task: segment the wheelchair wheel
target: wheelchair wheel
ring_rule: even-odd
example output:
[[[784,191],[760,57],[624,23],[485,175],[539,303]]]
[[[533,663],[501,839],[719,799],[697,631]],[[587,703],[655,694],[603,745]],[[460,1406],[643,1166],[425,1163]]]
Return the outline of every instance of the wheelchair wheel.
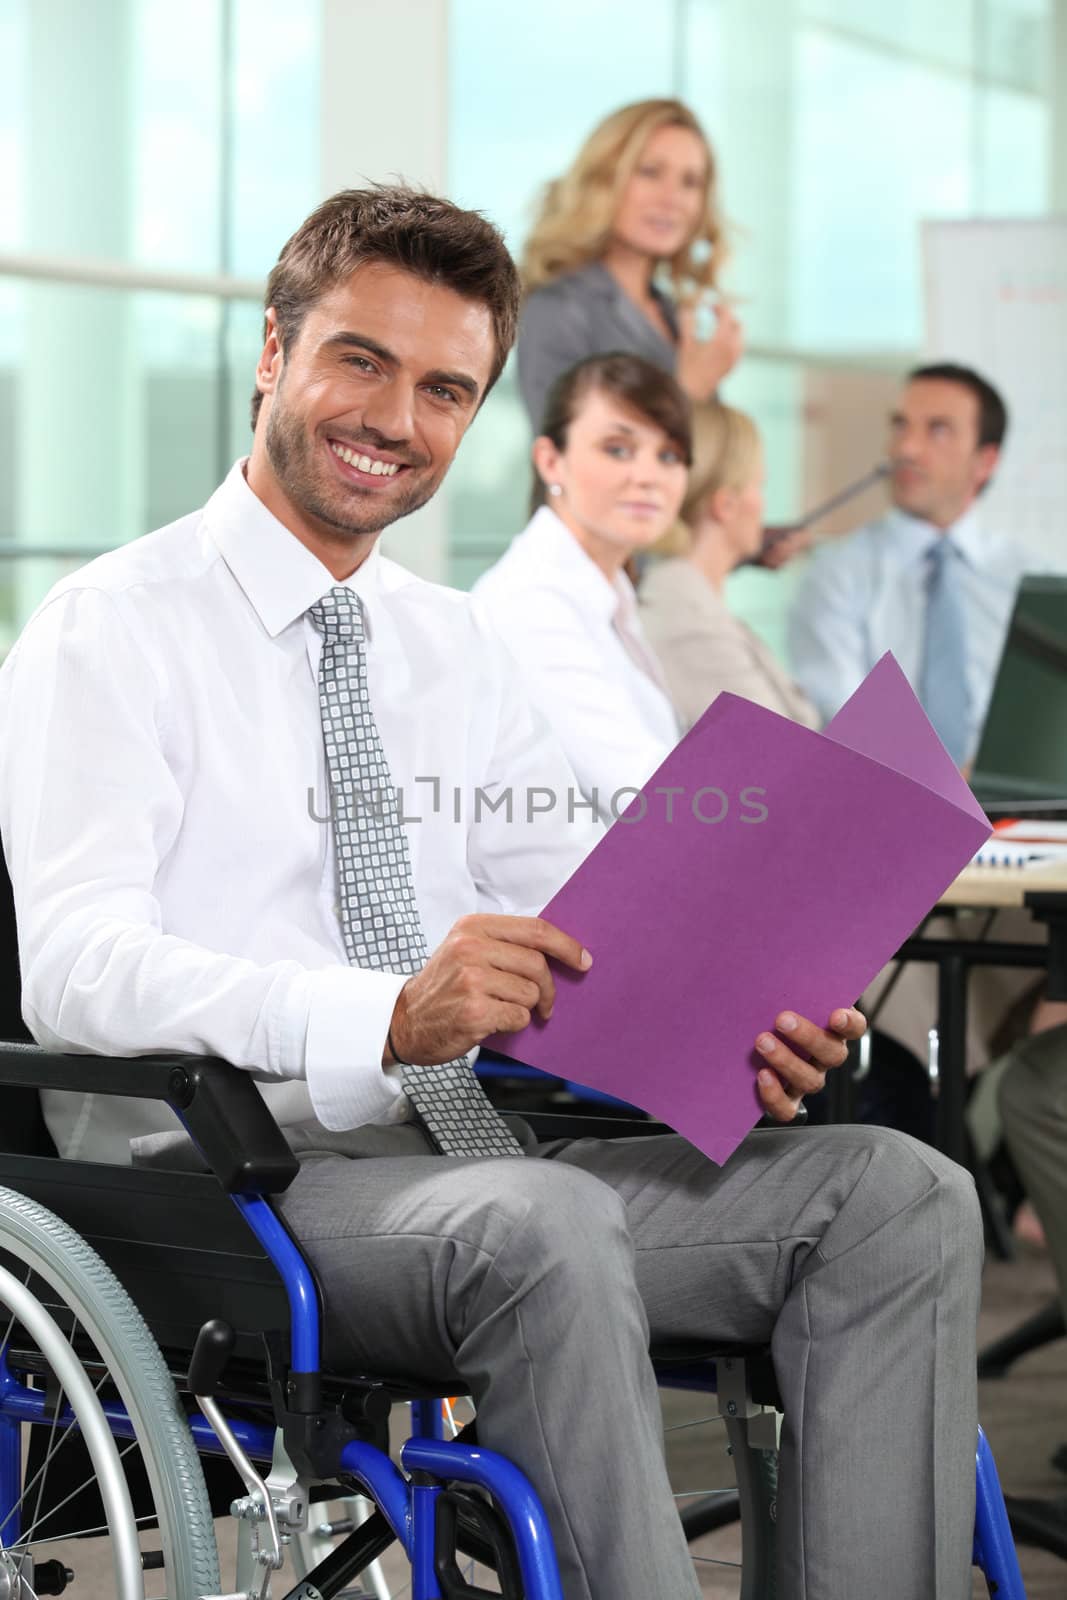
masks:
[[[716,1600],[775,1600],[778,1593],[776,1564],[777,1542],[777,1451],[752,1446],[744,1419],[723,1418],[712,1412],[694,1420],[688,1408],[674,1407],[665,1419],[667,1456],[679,1512],[702,1592]],[[679,1441],[685,1445],[681,1455],[677,1448]]]
[[[19,1600],[66,1590],[89,1599],[102,1591],[98,1560],[90,1545],[69,1543],[92,1534],[110,1537],[117,1600],[131,1600],[147,1593],[183,1600],[219,1592],[219,1569],[212,1519],[200,1464],[172,1380],[149,1330],[124,1289],[90,1246],[52,1212],[11,1190],[0,1188],[0,1425],[0,1594]],[[45,1394],[45,1417],[27,1425],[27,1389]],[[128,1484],[135,1486],[140,1515],[135,1517]]]

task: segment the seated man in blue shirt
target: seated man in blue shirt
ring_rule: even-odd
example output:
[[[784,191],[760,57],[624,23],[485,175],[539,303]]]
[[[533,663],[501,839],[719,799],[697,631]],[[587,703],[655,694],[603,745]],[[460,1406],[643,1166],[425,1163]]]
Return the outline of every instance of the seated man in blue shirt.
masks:
[[[521,805],[522,788],[563,793],[576,782],[551,731],[526,700],[515,669],[465,596],[419,580],[378,553],[379,533],[434,493],[510,350],[518,311],[518,277],[499,235],[481,216],[400,188],[337,194],[297,229],[270,276],[251,447],[204,509],[100,559],[60,583],[36,612],[0,674],[0,818],[19,918],[24,1015],[38,1040],[69,1052],[189,1051],[221,1055],[256,1074],[302,1165],[280,1208],[326,1287],[326,1356],[346,1369],[450,1375],[475,1397],[481,1443],[511,1457],[531,1478],[551,1518],[566,1600],[698,1600],[699,1589],[667,1480],[649,1339],[770,1341],[786,1409],[779,1508],[782,1592],[815,1600],[854,1600],[892,1588],[899,1600],[969,1597],[976,1429],[975,1334],[982,1235],[971,1178],[942,1156],[890,1131],[852,1127],[754,1132],[720,1169],[678,1137],[536,1143],[482,1099],[467,1056],[487,1035],[551,1017],[555,988],[547,957],[583,973],[602,957],[535,915],[597,838],[590,820]],[[865,1027],[848,1004],[816,1022],[783,1010],[758,1035],[760,1098],[785,1123]],[[130,1142],[162,1135],[152,1105],[75,1096],[46,1110],[61,1154],[130,1160]],[[656,930],[621,927],[619,939],[654,939]]]
[[[1018,583],[1027,563],[1024,550],[1003,532],[984,525],[977,502],[996,470],[1007,426],[1005,403],[990,383],[966,366],[939,364],[917,368],[909,375],[889,422],[892,509],[882,518],[819,548],[798,590],[789,623],[789,643],[794,674],[826,719],[830,719],[887,649],[895,654],[950,753],[962,767],[973,758]]]

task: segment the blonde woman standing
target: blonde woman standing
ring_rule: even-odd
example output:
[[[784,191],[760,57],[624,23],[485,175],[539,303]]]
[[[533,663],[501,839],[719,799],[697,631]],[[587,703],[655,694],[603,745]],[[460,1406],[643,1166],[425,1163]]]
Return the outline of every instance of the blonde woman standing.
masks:
[[[821,725],[818,712],[757,634],[727,608],[724,585],[732,569],[757,557],[763,543],[763,446],[755,423],[747,414],[715,402],[693,408],[693,465],[680,520],[661,543],[641,583],[639,596],[644,629],[663,667],[672,698],[684,727],[692,725],[720,691],[733,692],[814,729]]]
[[[715,291],[726,251],[714,153],[695,115],[677,99],[655,99],[629,105],[608,116],[589,136],[569,170],[548,188],[521,262],[526,293],[517,346],[519,385],[534,429],[539,427],[549,389],[559,375],[584,357],[611,351],[631,351],[672,373],[692,400],[707,400],[741,356],[744,335],[737,319],[721,299],[715,306],[715,325],[709,337],[698,337],[700,291]],[[665,294],[655,279],[661,265],[668,269],[673,292]]]

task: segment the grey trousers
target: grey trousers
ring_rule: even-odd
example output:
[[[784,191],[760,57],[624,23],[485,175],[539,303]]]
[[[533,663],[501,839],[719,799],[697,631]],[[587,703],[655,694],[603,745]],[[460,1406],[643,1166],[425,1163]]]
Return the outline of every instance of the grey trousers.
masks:
[[[999,1101],[1005,1136],[1027,1193],[1041,1221],[1057,1275],[1060,1294],[1067,1316],[1067,1025],[1026,1038],[1010,1052],[1000,1086]]]
[[[414,1128],[367,1130],[352,1136],[351,1158],[308,1133],[294,1139],[303,1164],[281,1207],[329,1292],[326,1345],[329,1362],[401,1375],[456,1376],[476,1401],[480,1442],[515,1460],[536,1486],[552,1522],[566,1600],[688,1600],[699,1592],[666,1477],[657,1387],[647,1352],[650,1340],[770,1341],[785,1405],[779,1510],[782,1594],[790,1600],[961,1600],[970,1595],[976,1428],[975,1339],[982,1245],[977,1205],[969,1176],[932,1150],[888,1129],[843,1127],[755,1132],[721,1169],[676,1136],[605,1142],[593,1139],[538,1146],[526,1159],[466,1161],[427,1155]]]

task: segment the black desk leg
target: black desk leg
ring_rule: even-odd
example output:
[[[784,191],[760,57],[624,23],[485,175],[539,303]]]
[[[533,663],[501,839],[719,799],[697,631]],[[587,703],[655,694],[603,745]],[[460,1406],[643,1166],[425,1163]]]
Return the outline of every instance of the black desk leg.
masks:
[[[938,1054],[938,1093],[936,1117],[936,1139],[938,1148],[956,1162],[968,1168],[974,1176],[984,1219],[993,1247],[1000,1259],[1009,1260],[1014,1256],[1013,1240],[989,1174],[974,1152],[965,1118],[966,1094],[966,1024],[967,992],[970,964],[962,954],[947,952],[939,959]]]
[[[962,1166],[967,1164],[967,1153],[964,1121],[965,1095],[968,962],[947,950],[939,959],[938,1032],[938,1093],[936,1117],[937,1147]]]

